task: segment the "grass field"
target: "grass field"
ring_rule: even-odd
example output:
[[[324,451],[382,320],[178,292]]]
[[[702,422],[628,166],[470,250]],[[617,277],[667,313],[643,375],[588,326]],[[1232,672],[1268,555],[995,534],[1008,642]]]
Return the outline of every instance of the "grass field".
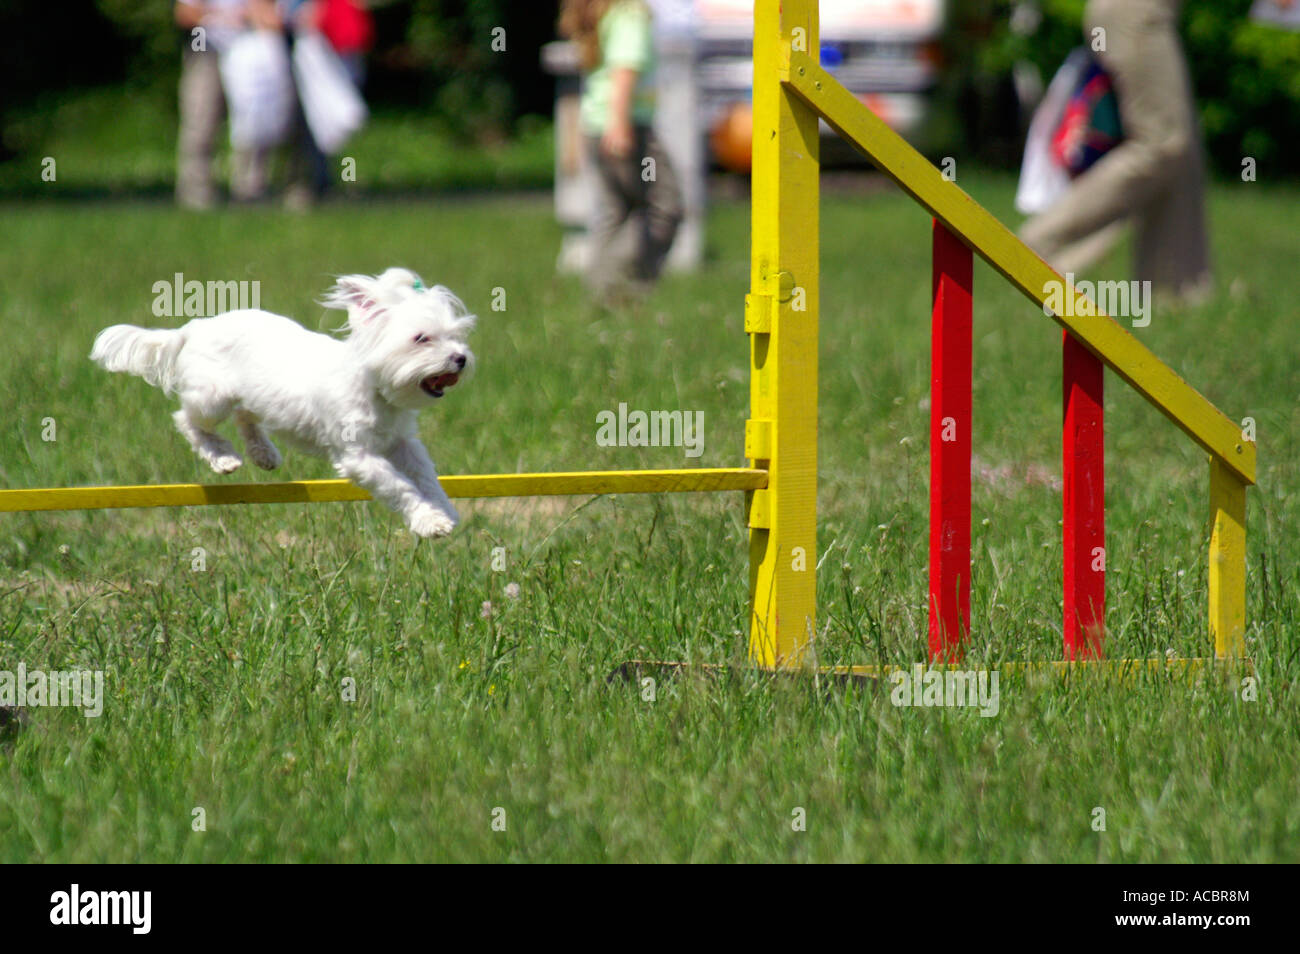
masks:
[[[1300,191],[1254,185],[1216,190],[1212,204],[1219,293],[1203,308],[1158,312],[1139,336],[1232,417],[1257,421],[1261,479],[1249,498],[1249,632],[1259,698],[1244,702],[1236,679],[1055,682],[1003,675],[1000,714],[891,706],[888,687],[816,685],[755,675],[662,677],[650,702],[639,685],[606,678],[629,658],[745,662],[745,530],[740,495],[464,502],[457,536],[418,545],[388,510],[369,504],[0,516],[0,669],[106,669],[104,715],[91,720],[70,709],[33,709],[0,736],[0,861],[1299,861],[1300,677],[1300,372],[1294,344]],[[721,204],[710,216],[711,261],[701,275],[669,278],[642,309],[612,314],[587,307],[578,285],[551,272],[558,236],[546,199],[503,195],[498,200],[335,203],[299,218],[260,208],[193,217],[161,204],[46,202],[2,205],[0,487],[210,480],[170,426],[168,400],[138,379],[104,374],[86,359],[94,332],[112,322],[154,323],[152,284],[182,271],[188,278],[262,281],[262,306],[321,328],[338,323],[313,302],[335,274],[404,264],[457,290],[480,316],[478,373],[423,418],[423,432],[443,473],[740,464],[747,403],[747,205]],[[819,662],[920,661],[924,648],[928,413],[928,219],[895,195],[828,195],[824,203]],[[973,667],[1060,656],[1060,336],[1055,326],[980,265],[976,270]],[[1138,658],[1205,655],[1207,465],[1201,451],[1112,376],[1108,377],[1109,653]],[[704,455],[688,462],[680,449],[598,448],[595,415],[618,406],[704,412]],[[962,185],[1010,219],[1010,181],[991,176]],[[331,477],[323,463],[289,453],[283,477]],[[356,702],[341,699],[344,678],[356,680]],[[205,809],[206,831],[191,830],[194,809]]]

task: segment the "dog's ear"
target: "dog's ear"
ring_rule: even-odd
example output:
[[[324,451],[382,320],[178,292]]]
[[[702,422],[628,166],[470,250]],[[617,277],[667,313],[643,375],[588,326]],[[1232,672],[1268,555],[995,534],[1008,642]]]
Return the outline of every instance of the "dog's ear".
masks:
[[[350,324],[355,328],[360,325],[368,325],[382,318],[385,312],[379,303],[379,281],[374,277],[362,275],[346,275],[338,278],[335,284],[320,301],[324,307],[348,311]]]

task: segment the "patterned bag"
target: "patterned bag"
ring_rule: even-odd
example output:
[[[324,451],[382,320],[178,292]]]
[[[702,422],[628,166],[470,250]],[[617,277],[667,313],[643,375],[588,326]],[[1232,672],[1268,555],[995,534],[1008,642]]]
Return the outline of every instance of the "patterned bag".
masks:
[[[1110,75],[1090,57],[1052,138],[1051,149],[1053,157],[1073,177],[1078,177],[1123,139],[1118,100]]]

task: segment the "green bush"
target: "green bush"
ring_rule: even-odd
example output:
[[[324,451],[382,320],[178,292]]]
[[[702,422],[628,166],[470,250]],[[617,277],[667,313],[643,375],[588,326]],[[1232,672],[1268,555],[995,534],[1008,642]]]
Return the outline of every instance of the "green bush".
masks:
[[[1198,0],[1186,9],[1184,32],[1209,149],[1216,165],[1227,175],[1239,175],[1243,156],[1256,158],[1262,174],[1300,174],[1300,157],[1292,147],[1300,133],[1300,33],[1262,25],[1246,19],[1251,0]]]
[[[523,3],[506,0],[369,0],[376,22],[376,45],[370,58],[367,98],[374,106],[418,109],[458,135],[491,144],[516,133],[519,119],[528,114],[550,114],[552,84],[540,73],[540,47],[554,37],[559,0]],[[69,89],[124,83],[135,89],[175,90],[184,38],[173,22],[173,0],[68,0],[54,5],[44,0],[7,0],[0,8],[0,115],[0,157],[12,136],[5,133],[14,115],[42,108]]]

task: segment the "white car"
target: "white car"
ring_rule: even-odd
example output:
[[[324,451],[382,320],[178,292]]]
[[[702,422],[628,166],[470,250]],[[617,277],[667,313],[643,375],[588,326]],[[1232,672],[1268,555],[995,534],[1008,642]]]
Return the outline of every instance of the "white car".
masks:
[[[822,0],[820,6],[821,64],[902,136],[916,137],[928,112],[930,93],[938,79],[939,41],[945,18],[945,0]],[[700,50],[699,81],[704,127],[712,129],[752,101],[753,0],[697,0],[695,7]],[[823,123],[823,135],[830,133]]]

